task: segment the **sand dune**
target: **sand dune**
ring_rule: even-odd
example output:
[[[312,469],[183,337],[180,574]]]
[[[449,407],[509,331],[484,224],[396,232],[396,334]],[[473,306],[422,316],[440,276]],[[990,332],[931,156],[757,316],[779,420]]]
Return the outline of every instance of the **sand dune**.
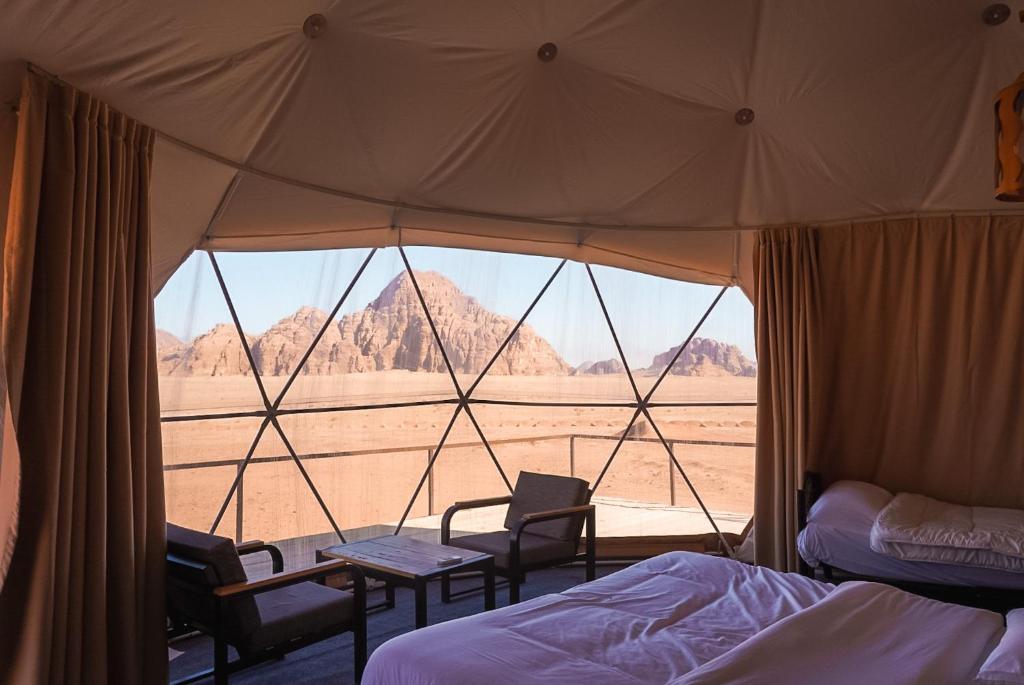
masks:
[[[455,409],[452,405],[285,415],[279,420],[295,450],[305,456],[304,464],[341,528],[355,528],[399,519]],[[576,475],[593,483],[633,413],[628,407],[529,407],[476,404],[471,409],[511,481],[521,469]],[[275,540],[327,531],[331,528],[293,462],[250,463],[243,482],[243,536]],[[454,398],[451,381],[445,374],[390,372],[300,377],[281,406],[289,409]],[[456,500],[500,494],[505,490],[497,469],[468,418],[460,416],[409,516],[434,516]],[[617,455],[597,494],[651,507],[696,506],[650,426],[640,423]],[[673,451],[709,508],[746,516],[752,508],[753,448],[676,444]],[[592,376],[498,376],[486,378],[473,395],[477,399],[543,400],[563,402],[630,401],[632,391],[623,373]],[[244,458],[262,420],[257,417],[164,423],[165,464],[229,462]],[[161,377],[161,401],[166,415],[201,414],[258,410],[262,405],[253,377]],[[651,411],[663,434],[671,440],[753,442],[755,407],[655,407]],[[210,525],[237,471],[234,463],[166,473],[168,517],[173,521],[202,528]],[[753,402],[755,378],[669,376],[654,398],[660,402]],[[256,446],[255,457],[287,457],[289,451],[271,429]],[[220,532],[234,535],[236,510],[233,502],[227,511]],[[284,376],[264,379],[272,400],[285,381]],[[460,381],[467,388],[475,377],[468,375]],[[638,378],[641,386],[654,378]]]

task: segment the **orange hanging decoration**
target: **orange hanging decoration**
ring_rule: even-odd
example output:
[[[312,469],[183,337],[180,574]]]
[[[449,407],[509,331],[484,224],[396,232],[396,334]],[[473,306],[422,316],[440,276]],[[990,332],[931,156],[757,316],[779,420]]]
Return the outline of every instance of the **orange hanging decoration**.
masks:
[[[1024,202],[1024,164],[1021,146],[1024,129],[1024,72],[1013,83],[999,92],[995,104],[996,130],[996,200],[1015,202]]]

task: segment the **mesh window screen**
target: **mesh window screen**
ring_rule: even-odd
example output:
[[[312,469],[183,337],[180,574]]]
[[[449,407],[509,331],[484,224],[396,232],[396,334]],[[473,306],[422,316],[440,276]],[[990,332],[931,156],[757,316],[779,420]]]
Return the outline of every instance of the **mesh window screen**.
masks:
[[[391,248],[292,253],[196,253],[181,267],[156,300],[169,520],[242,539],[259,538],[292,544],[298,550],[390,532],[436,539],[442,513],[453,502],[507,493],[522,470],[578,476],[591,483],[600,536],[675,535],[742,530],[752,510],[755,376],[752,307],[740,292],[547,258],[436,248]],[[460,530],[479,532],[500,528],[503,512],[483,509],[459,520]]]

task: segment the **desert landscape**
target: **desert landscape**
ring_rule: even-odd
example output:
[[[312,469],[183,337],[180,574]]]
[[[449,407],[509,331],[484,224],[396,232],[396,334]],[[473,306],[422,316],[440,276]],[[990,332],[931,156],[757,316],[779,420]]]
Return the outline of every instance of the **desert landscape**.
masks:
[[[332,322],[281,402],[281,427],[309,474],[339,526],[347,530],[396,522],[402,515],[454,411],[457,394],[408,275],[402,273],[364,308]],[[522,469],[572,475],[594,482],[634,412],[622,406],[510,406],[487,401],[550,402],[587,405],[631,402],[635,396],[619,359],[596,360],[573,367],[545,340],[524,324],[476,387],[469,408],[511,482]],[[744,443],[740,446],[673,443],[673,453],[723,530],[741,530],[752,510],[754,406],[654,406],[650,414],[666,439]],[[684,534],[711,530],[648,420],[641,418],[633,427],[595,494],[600,535]],[[263,420],[257,416],[164,422],[168,520],[204,529],[210,526]],[[224,323],[186,342],[160,332],[161,406],[165,417],[246,413],[264,408],[259,391],[234,326]],[[217,531],[233,537],[239,524],[243,537],[280,540],[332,530],[277,431],[270,427],[263,434],[243,477],[241,520],[237,520],[237,499],[231,502]],[[417,272],[418,281],[462,390],[471,387],[516,322],[485,309],[439,273]],[[437,516],[452,502],[506,493],[500,474],[468,416],[460,415],[409,513],[408,527],[437,527]],[[753,403],[756,390],[756,366],[733,345],[695,337],[652,398],[653,403]],[[246,334],[270,401],[274,401],[328,317],[322,311],[305,306],[260,334]],[[647,392],[676,351],[670,348],[633,372],[641,394]],[[368,405],[427,401],[449,403],[395,408],[363,408]],[[461,525],[487,529],[495,524],[484,514]],[[199,467],[173,470],[187,463]]]

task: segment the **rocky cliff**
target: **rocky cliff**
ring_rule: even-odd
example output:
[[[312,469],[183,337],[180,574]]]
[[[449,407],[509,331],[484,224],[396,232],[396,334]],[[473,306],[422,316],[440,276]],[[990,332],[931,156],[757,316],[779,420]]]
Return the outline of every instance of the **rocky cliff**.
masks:
[[[394,370],[445,372],[444,362],[409,276],[403,270],[364,308],[330,324],[303,368],[303,374],[326,375]],[[416,278],[454,369],[461,373],[480,373],[516,322],[510,318],[491,312],[438,272],[416,272]],[[250,367],[233,325],[220,324],[187,343],[164,331],[158,331],[157,338],[160,372],[169,375],[247,375]],[[260,335],[246,335],[261,375],[290,375],[327,319],[326,313],[314,307],[304,307],[282,319]],[[531,375],[540,376],[621,374],[625,370],[618,358],[586,363],[572,369],[548,342],[526,324],[520,328],[489,373],[497,375]],[[707,338],[694,338],[671,372],[676,375],[705,376],[756,376],[756,366],[734,345]],[[633,373],[659,374],[678,348],[656,355],[650,367]]]
[[[399,369],[413,371],[445,372],[445,364],[408,274],[402,271],[364,310],[348,314],[330,325],[303,368],[304,374],[323,375]],[[516,322],[486,309],[475,299],[462,293],[454,283],[436,272],[416,272],[416,278],[455,371],[475,374],[482,370]],[[227,375],[248,373],[248,365],[233,327],[222,323],[185,346],[169,334],[160,337],[160,365],[162,373],[174,375]],[[249,337],[257,367],[263,375],[286,375],[291,373],[326,320],[326,312],[305,306],[277,323],[261,335]],[[567,375],[572,369],[547,341],[526,325],[520,328],[489,373],[499,375]]]
[[[671,375],[702,376],[739,376],[752,377],[756,376],[756,365],[742,353],[737,346],[712,339],[695,337],[683,352],[671,371]],[[680,347],[676,346],[663,353],[656,355],[647,371],[651,373],[661,373]]]
[[[158,355],[160,373],[167,375],[189,375],[212,376],[244,375],[250,373],[250,367],[235,328],[230,324],[218,324],[214,328],[192,340],[190,344],[179,343],[170,347],[160,347],[161,337],[167,344],[173,336],[166,337],[158,335]],[[246,336],[250,345],[254,344],[255,340],[254,336]]]
[[[603,375],[625,373],[625,368],[619,359],[612,358],[595,362],[585,362],[574,369],[571,375]]]

